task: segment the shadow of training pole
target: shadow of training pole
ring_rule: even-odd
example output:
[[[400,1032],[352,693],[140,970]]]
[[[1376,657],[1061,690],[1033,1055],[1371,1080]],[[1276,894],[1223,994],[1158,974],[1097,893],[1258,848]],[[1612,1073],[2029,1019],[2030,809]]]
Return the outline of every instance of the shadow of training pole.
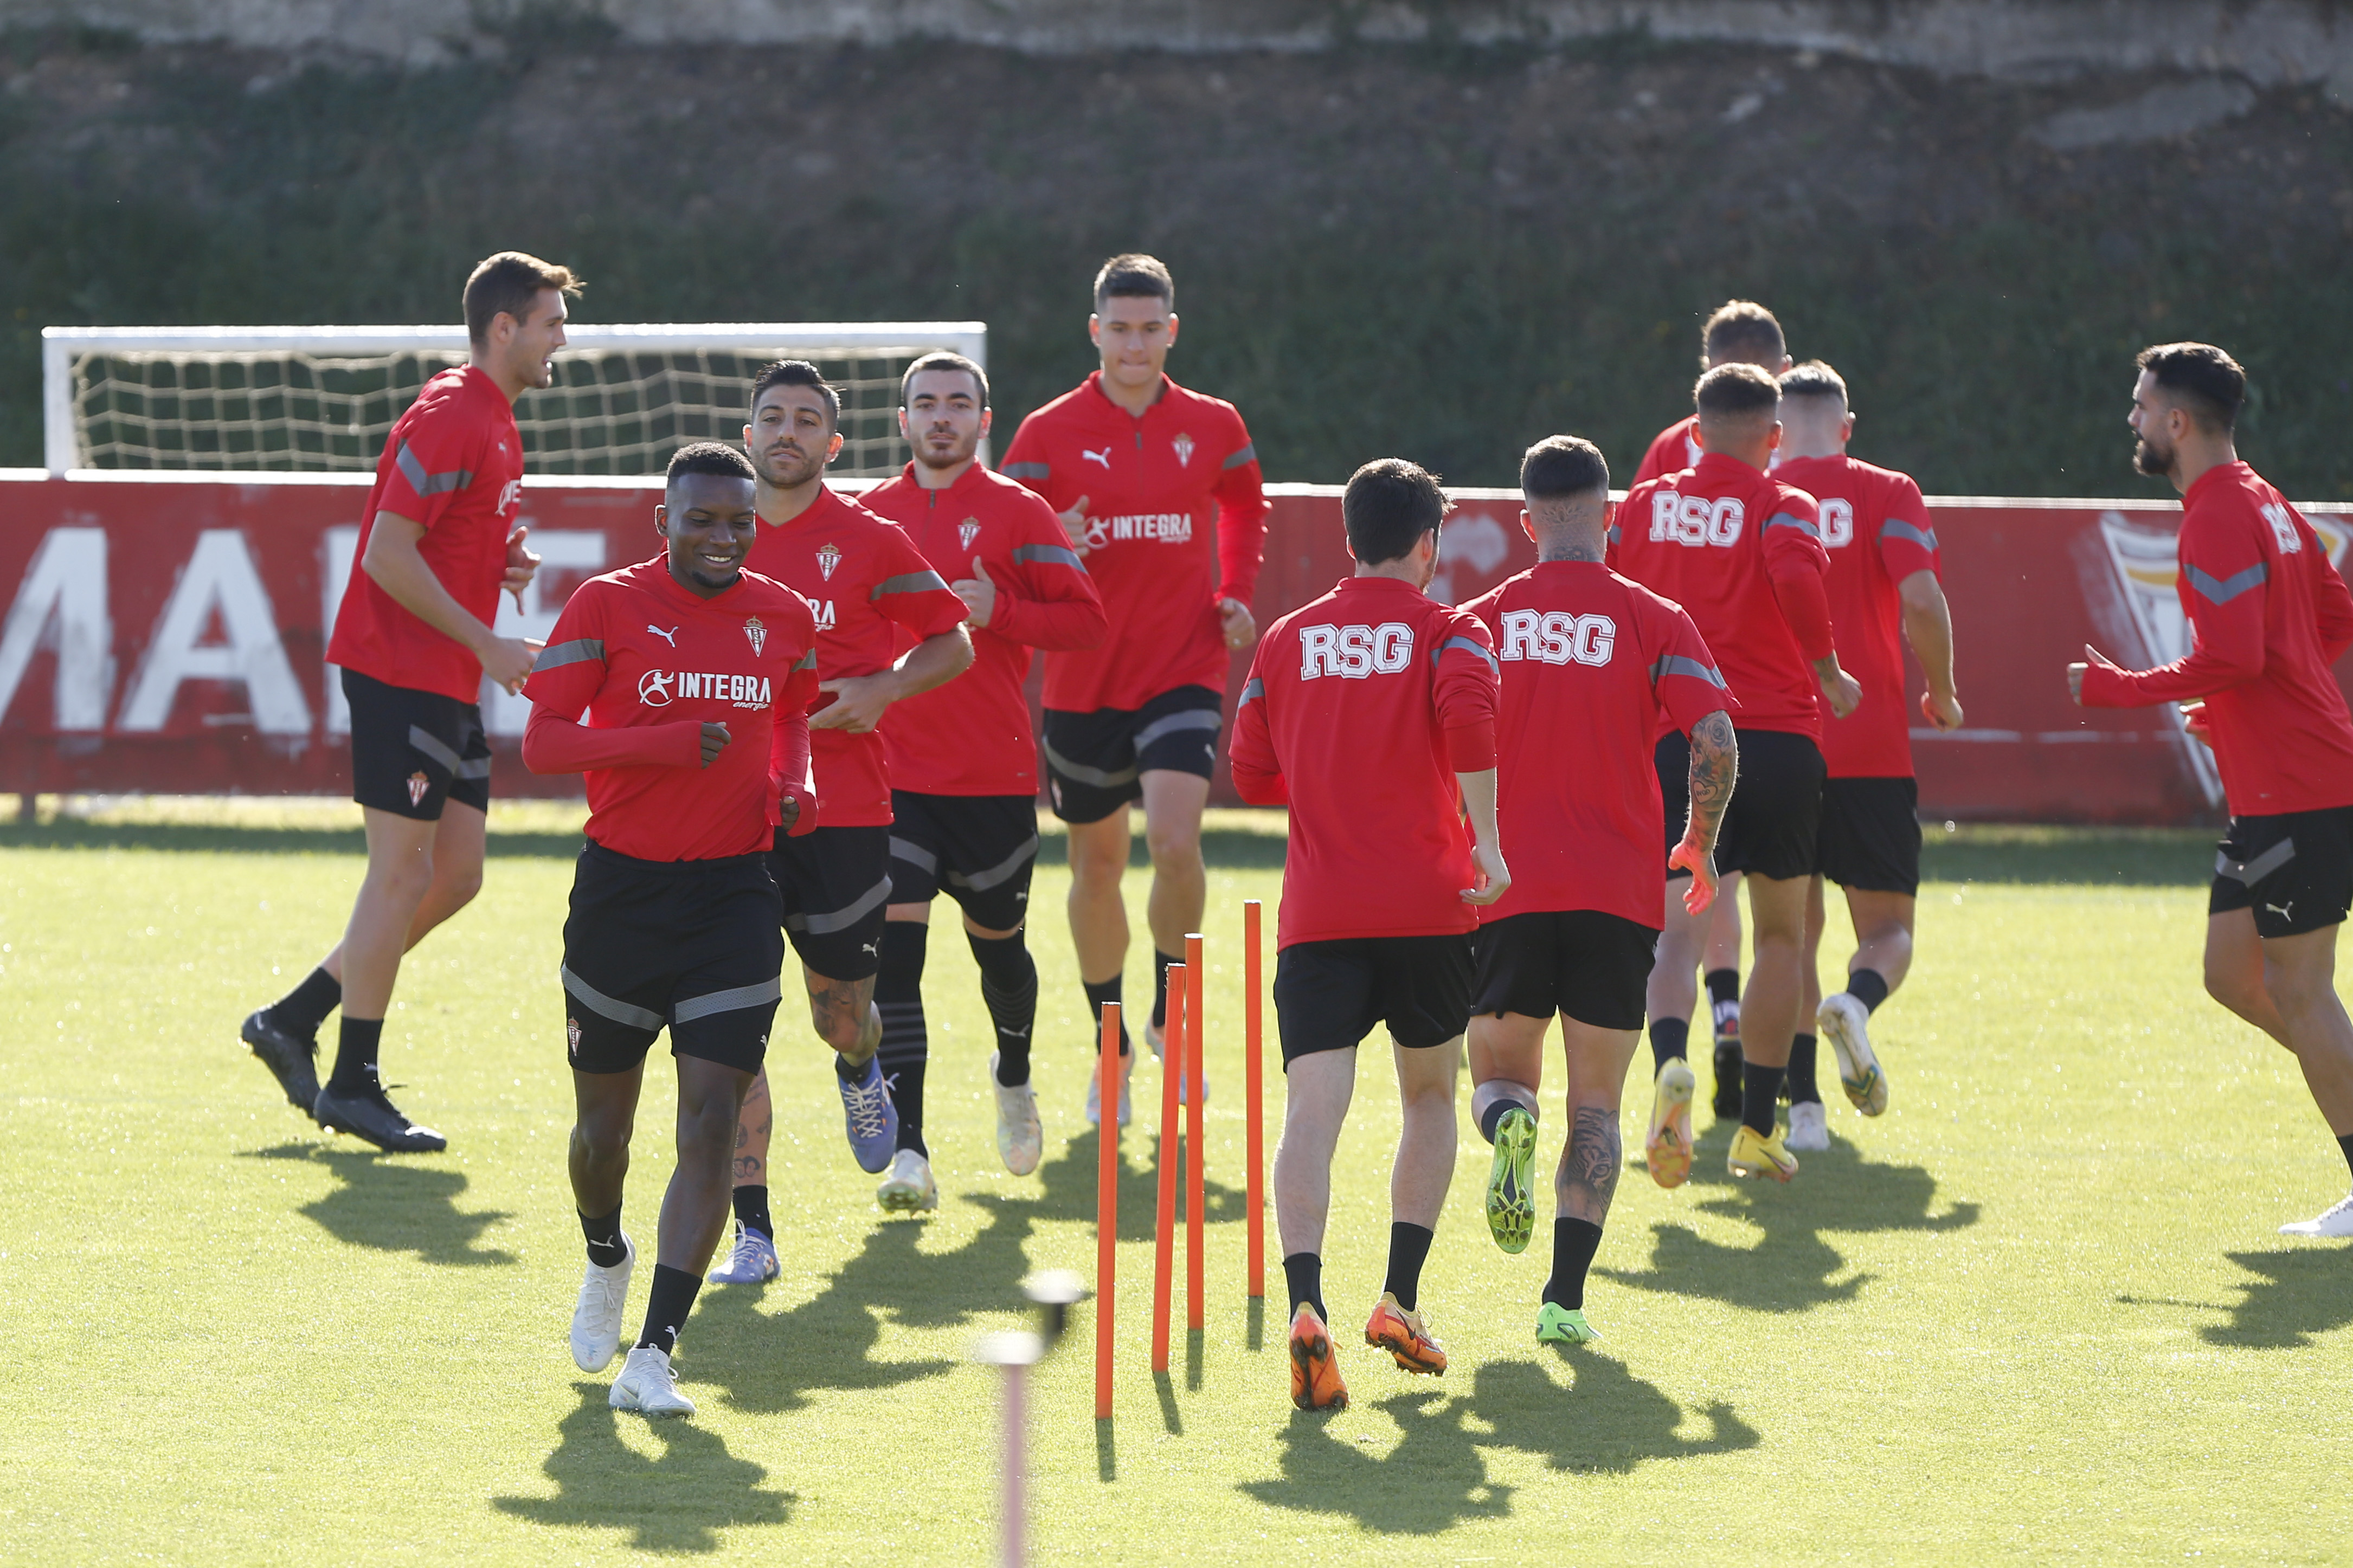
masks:
[[[1117,1111],[1122,1080],[1118,1047],[1121,1027],[1121,1005],[1112,1001],[1103,1006],[1100,1061],[1103,1110],[1099,1128],[1097,1303],[1095,1320],[1095,1414],[1099,1420],[1111,1417],[1113,1377],[1113,1310],[1116,1256],[1120,1129]]]
[[[1178,1082],[1185,1054],[1186,1028],[1183,1016],[1185,965],[1168,966],[1169,1014],[1165,1034],[1162,1080],[1162,1110],[1157,1152],[1152,1368],[1156,1374],[1168,1372],[1170,1362],[1170,1328],[1176,1166],[1179,1139]]]
[[[1263,1089],[1261,931],[1261,901],[1244,900],[1244,958],[1246,1132],[1248,1168],[1246,1181],[1247,1295],[1250,1299],[1264,1298]]]
[[[1192,1331],[1205,1329],[1205,1163],[1204,1106],[1205,1100],[1203,988],[1203,935],[1196,932],[1186,937],[1184,1084],[1187,1089],[1187,1133],[1185,1161],[1187,1189],[1187,1327]]]

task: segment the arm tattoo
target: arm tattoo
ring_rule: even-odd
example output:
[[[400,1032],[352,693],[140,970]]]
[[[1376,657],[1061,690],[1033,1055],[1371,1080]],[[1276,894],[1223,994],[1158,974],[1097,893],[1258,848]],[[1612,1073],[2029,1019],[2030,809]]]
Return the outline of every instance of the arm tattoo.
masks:
[[[1720,710],[1701,719],[1692,731],[1689,778],[1692,825],[1711,846],[1736,785],[1737,773],[1737,747],[1733,727],[1726,714]]]
[[[1617,1113],[1597,1107],[1581,1107],[1576,1111],[1565,1161],[1566,1194],[1570,1210],[1585,1209],[1598,1224],[1610,1207],[1622,1162],[1622,1150]]]

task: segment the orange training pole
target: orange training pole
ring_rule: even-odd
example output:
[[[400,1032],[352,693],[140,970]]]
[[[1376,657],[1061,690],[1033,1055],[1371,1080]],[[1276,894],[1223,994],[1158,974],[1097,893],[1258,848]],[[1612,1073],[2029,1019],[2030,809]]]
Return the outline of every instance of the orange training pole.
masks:
[[[1188,1092],[1186,1143],[1188,1329],[1198,1331],[1205,1327],[1204,1230],[1205,1170],[1203,1123],[1205,1096],[1203,989],[1204,978],[1202,933],[1188,933],[1186,940],[1185,1081]]]
[[[1247,1175],[1246,1182],[1247,1293],[1250,1299],[1264,1298],[1262,1021],[1261,1006],[1261,900],[1244,901],[1245,1068],[1247,1111]]]
[[[1157,1153],[1157,1195],[1155,1242],[1154,1311],[1152,1363],[1155,1373],[1168,1372],[1177,1144],[1179,1137],[1177,1089],[1185,1035],[1182,1019],[1184,965],[1169,966],[1169,1016],[1164,1041],[1161,1132]]]
[[[1103,1116],[1099,1136],[1098,1205],[1098,1263],[1096,1315],[1095,1416],[1100,1420],[1111,1417],[1113,1372],[1113,1312],[1117,1230],[1117,1184],[1119,1167],[1118,1087],[1121,1082],[1118,1047],[1121,1008],[1117,1002],[1104,1005],[1100,1056]]]

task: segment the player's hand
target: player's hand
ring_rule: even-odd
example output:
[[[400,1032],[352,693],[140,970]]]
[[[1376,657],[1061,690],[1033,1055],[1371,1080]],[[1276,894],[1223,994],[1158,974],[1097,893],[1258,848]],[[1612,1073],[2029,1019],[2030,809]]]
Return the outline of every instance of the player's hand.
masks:
[[[973,577],[959,580],[951,584],[951,590],[966,605],[968,624],[983,627],[989,625],[997,595],[997,589],[981,559],[976,556],[973,561]]]
[[[838,730],[855,734],[872,732],[895,696],[892,676],[886,673],[819,681],[818,690],[835,694],[835,701],[809,716],[808,723],[812,730]]]
[[[1082,558],[1090,553],[1091,548],[1087,541],[1087,509],[1090,498],[1082,495],[1068,510],[1058,515],[1074,552]]]
[[[1248,606],[1237,599],[1229,597],[1218,601],[1225,645],[1230,649],[1239,650],[1249,647],[1256,639],[1258,634],[1254,619]]]
[[[516,693],[532,671],[537,653],[546,646],[543,639],[491,637],[477,651],[485,675],[512,695]]]
[[[1924,715],[1936,730],[1948,731],[1960,728],[1964,721],[1963,710],[1956,696],[1948,693],[1941,699],[1933,691],[1924,691],[1920,704]]]
[[[2211,749],[2212,734],[2209,715],[2204,702],[2200,700],[2180,704],[2179,709],[2186,732]]]
[[[705,721],[701,724],[701,765],[706,769],[728,745],[731,736],[725,723]]]
[[[1830,675],[1817,676],[1825,700],[1835,718],[1843,719],[1854,711],[1860,704],[1862,695],[1860,684],[1841,668]]]
[[[519,523],[507,538],[506,562],[501,583],[502,589],[513,595],[519,612],[523,608],[523,594],[531,583],[543,557],[529,550],[525,542],[529,530],[528,523]]]
[[[1492,905],[1501,899],[1511,885],[1511,875],[1499,851],[1493,845],[1475,844],[1472,847],[1474,876],[1474,887],[1461,890],[1461,900],[1475,906]]]
[[[2080,706],[2083,702],[2083,686],[2085,674],[2093,663],[2107,668],[2119,668],[2116,665],[2092,645],[2086,644],[2084,650],[2089,662],[2072,663],[2067,668],[2067,677],[2071,698]]]
[[[1691,872],[1691,883],[1683,896],[1687,913],[1696,916],[1704,912],[1713,905],[1718,889],[1718,876],[1713,858],[1712,846],[1700,846],[1688,833],[1668,855],[1669,868]]]
[[[779,826],[788,832],[797,825],[801,808],[801,802],[793,793],[787,792],[779,796]]]

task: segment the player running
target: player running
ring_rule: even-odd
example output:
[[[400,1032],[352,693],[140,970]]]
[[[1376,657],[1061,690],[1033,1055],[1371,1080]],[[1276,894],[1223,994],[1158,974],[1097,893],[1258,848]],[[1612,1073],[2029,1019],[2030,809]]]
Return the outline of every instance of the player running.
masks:
[[[589,1256],[570,1335],[580,1369],[599,1372],[614,1356],[636,1250],[621,1227],[624,1181],[648,1049],[666,1026],[679,1073],[677,1163],[662,1205],[658,1254],[643,1329],[609,1394],[612,1408],[691,1415],[695,1405],[678,1390],[671,1355],[727,1219],[731,1152],[737,1114],[764,1056],[781,991],[781,901],[765,858],[776,833],[806,832],[814,816],[807,712],[816,689],[815,620],[791,589],[743,569],[758,528],[752,466],[733,448],[706,441],[674,454],[655,521],[665,552],[582,584],[565,606],[524,692],[533,702],[522,753],[535,773],[585,773],[590,814],[570,902],[561,973],[577,1110],[567,1164]]]
[[[1545,1036],[1555,1013],[1561,1018],[1571,1122],[1556,1176],[1552,1268],[1536,1321],[1538,1342],[1580,1345],[1599,1337],[1584,1315],[1584,1287],[1623,1163],[1618,1121],[1624,1081],[1638,1045],[1666,886],[1655,843],[1663,807],[1651,752],[1662,724],[1689,735],[1688,825],[1669,862],[1693,874],[1683,900],[1694,917],[1716,896],[1712,847],[1738,769],[1725,684],[1692,621],[1679,607],[1605,567],[1608,465],[1593,444],[1565,435],[1536,444],[1523,458],[1524,527],[1538,546],[1538,563],[1465,606],[1494,637],[1502,668],[1497,732],[1502,832],[1514,842],[1514,876],[1506,893],[1481,914],[1474,1010],[1467,1029],[1474,1122],[1494,1149],[1485,1204],[1492,1235],[1508,1254],[1526,1249],[1534,1226],[1533,1173]]]
[[[1823,701],[1841,717],[1855,709],[1860,690],[1835,654],[1823,582],[1827,565],[1812,498],[1764,472],[1780,437],[1778,384],[1759,366],[1733,363],[1707,372],[1695,385],[1695,436],[1705,454],[1695,467],[1633,488],[1611,532],[1617,570],[1683,606],[1715,655],[1738,709],[1739,780],[1722,823],[1717,865],[1747,874],[1756,952],[1742,1013],[1742,1111],[1726,1160],[1732,1174],[1788,1180],[1798,1168],[1776,1127],[1776,1105],[1798,1020],[1805,902],[1814,864],[1823,767],[1819,743]],[[1651,1177],[1664,1186],[1680,1185],[1688,1169],[1688,1105],[1694,1086],[1685,1052],[1702,926],[1671,893],[1648,996],[1658,1075],[1647,1142]],[[1672,731],[1659,741],[1656,757],[1670,847],[1683,837],[1689,742]]]
[[[552,383],[552,354],[565,344],[566,299],[583,285],[567,268],[512,250],[485,258],[470,275],[462,295],[470,348],[467,365],[433,375],[389,433],[361,520],[357,554],[327,648],[349,706],[354,798],[363,809],[368,863],[343,938],[290,994],[246,1018],[240,1036],[274,1075],[290,1101],[328,1129],[350,1131],[388,1152],[441,1152],[445,1137],[412,1121],[388,1100],[379,1075],[380,1038],[404,952],[472,900],[481,882],[492,762],[478,704],[483,677],[513,692],[531,671],[537,643],[497,636],[493,629],[501,589],[522,595],[538,564],[518,521],[524,456],[512,405],[523,391]],[[338,1004],[343,1008],[337,1053],[325,1087],[316,1079],[317,1028]]]
[[[882,1026],[872,1002],[890,884],[891,793],[879,722],[890,704],[950,680],[973,661],[964,605],[900,530],[827,487],[823,470],[840,450],[839,393],[809,363],[786,360],[765,367],[755,379],[744,443],[758,478],[759,532],[749,564],[799,593],[817,618],[818,690],[831,696],[809,719],[818,801],[813,832],[776,837],[769,868],[785,899],[785,928],[802,962],[814,1030],[832,1048],[849,1143],[862,1170],[890,1173],[877,1193],[886,1209],[930,1209],[937,1196],[923,1146],[902,1150],[898,1117],[878,1054]],[[713,1281],[756,1284],[776,1275],[766,1175],[774,1115],[764,1071],[744,1105],[736,1162],[736,1245]],[[893,659],[900,631],[916,639],[911,650]]]
[[[943,890],[958,903],[997,1039],[989,1062],[1000,1156],[1012,1174],[1031,1174],[1042,1155],[1042,1132],[1029,1072],[1038,984],[1024,930],[1037,848],[1037,748],[1023,688],[1033,650],[1092,647],[1106,630],[1102,601],[1050,507],[1031,489],[987,469],[976,458],[991,423],[986,374],[974,361],[938,352],[913,361],[903,375],[899,423],[915,455],[899,478],[866,494],[865,506],[900,526],[966,606],[975,665],[949,687],[892,705],[881,725],[892,786],[891,886],[874,994],[882,1031],[879,1055],[899,1118],[899,1163],[926,1162],[917,1192],[932,1194],[922,1130],[927,1032],[921,989],[932,900]]]
[[[1098,272],[1090,327],[1102,363],[1079,387],[1028,416],[1001,468],[1047,498],[1095,583],[1108,614],[1108,633],[1095,647],[1047,654],[1042,745],[1054,811],[1069,826],[1069,914],[1082,985],[1098,1021],[1104,1002],[1120,1001],[1129,932],[1121,883],[1129,858],[1129,805],[1142,801],[1154,873],[1147,919],[1155,948],[1155,997],[1145,1037],[1156,1056],[1163,1046],[1167,965],[1179,961],[1186,933],[1199,930],[1207,900],[1200,837],[1231,654],[1256,639],[1250,611],[1268,510],[1254,447],[1235,407],[1176,385],[1163,368],[1179,330],[1169,270],[1150,256],[1119,255]],[[1085,1118],[1099,1122],[1100,1081],[1090,1081]],[[1131,1118],[1130,1090],[1124,1075],[1116,1115],[1121,1125]],[[1126,1076],[1134,1063],[1124,1032],[1119,1046]]]
[[[1918,656],[1927,679],[1920,710],[1937,730],[1956,730],[1964,720],[1954,685],[1954,646],[1949,611],[1938,580],[1937,540],[1918,488],[1911,478],[1846,456],[1854,423],[1844,382],[1831,367],[1816,360],[1781,376],[1783,436],[1778,479],[1815,497],[1830,569],[1825,581],[1835,643],[1863,694],[1853,715],[1825,723],[1821,744],[1827,774],[1806,919],[1799,1022],[1814,1021],[1831,1043],[1847,1098],[1867,1117],[1884,1111],[1889,1086],[1869,1042],[1867,1020],[1905,978],[1912,959],[1921,839],[1906,710],[1901,634]],[[1801,1028],[1794,1038],[1787,1079],[1790,1110],[1786,1145],[1794,1151],[1827,1150],[1830,1140],[1816,1077],[1816,1035]],[[1845,990],[1824,998],[1819,992],[1818,954],[1825,921],[1823,879],[1842,887],[1857,941]]]
[[[2093,648],[2067,671],[2071,690],[2085,707],[2126,707],[2168,701],[2183,703],[2192,729],[2211,746],[2232,813],[2212,883],[2203,968],[2209,994],[2295,1055],[2312,1096],[2353,1171],[2353,1026],[2333,984],[2337,931],[2353,902],[2353,720],[2330,667],[2353,643],[2353,598],[2302,515],[2234,453],[2233,426],[2247,393],[2244,370],[2220,348],[2183,342],[2143,350],[2130,417],[2139,470],[2168,479],[2183,496],[2177,594],[2193,633],[2191,653],[2157,670],[2124,671]],[[2310,1219],[2281,1226],[2283,1235],[2353,1238],[2353,1195]]]
[[[1394,458],[1365,465],[1348,481],[1342,508],[1356,574],[1322,597],[1276,621],[1259,648],[1239,708],[1230,765],[1243,800],[1292,808],[1273,992],[1289,1093],[1272,1179],[1291,1310],[1292,1398],[1301,1410],[1344,1408],[1348,1394],[1333,1355],[1321,1277],[1332,1159],[1354,1089],[1357,1046],[1384,1021],[1392,1037],[1404,1121],[1391,1182],[1392,1219],[1387,1284],[1365,1335],[1409,1373],[1443,1373],[1448,1359],[1418,1310],[1418,1286],[1456,1158],[1454,1081],[1472,991],[1473,906],[1491,904],[1511,886],[1497,835],[1494,751],[1495,658],[1477,618],[1426,597],[1447,503],[1435,476]]]

